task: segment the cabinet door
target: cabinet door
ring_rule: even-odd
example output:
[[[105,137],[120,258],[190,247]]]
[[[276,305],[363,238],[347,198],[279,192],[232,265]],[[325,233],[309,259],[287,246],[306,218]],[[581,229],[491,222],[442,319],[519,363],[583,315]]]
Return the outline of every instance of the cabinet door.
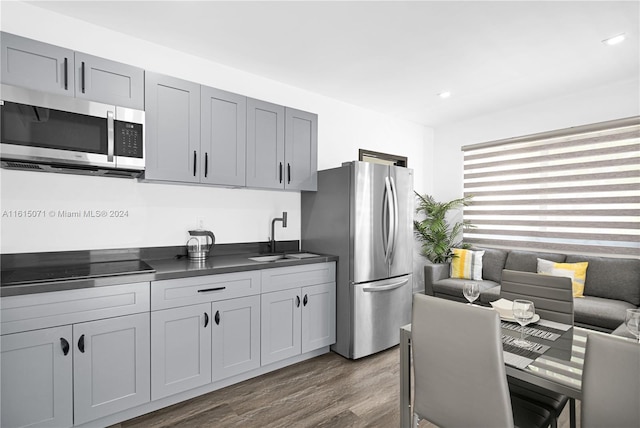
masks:
[[[270,188],[280,189],[284,188],[284,176],[285,172],[284,157],[284,144],[285,140],[284,131],[284,107],[262,101],[249,98],[247,102],[247,150],[246,163],[247,173],[246,184],[251,187]]]
[[[302,339],[302,353],[308,352],[317,349],[333,344],[336,340],[336,317],[335,302],[336,296],[335,283],[324,284],[306,287],[302,287],[302,299],[303,303],[302,314],[302,325],[301,329]]]
[[[202,304],[157,311],[151,313],[152,336],[151,341],[152,354],[151,371],[152,399],[154,400],[210,383],[211,379],[211,303]]]
[[[145,178],[152,180],[159,180],[185,182],[200,182],[199,158],[200,154],[200,85],[171,77],[148,72],[145,74],[146,150],[146,159]]]
[[[78,52],[75,52],[75,97],[81,98],[119,106],[132,108],[140,110],[144,110],[144,71],[139,68]]]
[[[212,306],[213,321],[212,328],[213,339],[212,344],[212,375],[213,381],[221,380],[260,367],[260,295],[214,302]]]
[[[2,66],[1,75],[2,83],[12,85],[59,94],[74,96],[74,53],[70,50],[3,32],[0,37],[2,46],[1,61]]]
[[[72,382],[72,354],[70,350],[72,343],[72,326],[58,327],[0,336],[1,348],[1,427],[69,427],[73,425]]]
[[[148,313],[131,315],[77,324],[73,325],[74,391],[74,424],[80,424],[146,403],[150,401],[150,326]]]
[[[300,289],[291,289],[282,291],[263,294],[261,298],[261,357],[262,365],[266,365],[301,353],[301,306]]]
[[[314,114],[290,108],[286,108],[285,125],[285,154],[286,172],[285,189],[315,191],[317,191],[317,129],[318,119],[316,114]]]
[[[236,94],[212,88],[203,86],[201,90],[201,157],[200,164],[201,172],[201,182],[213,184],[241,186],[245,186],[246,140],[246,97]]]

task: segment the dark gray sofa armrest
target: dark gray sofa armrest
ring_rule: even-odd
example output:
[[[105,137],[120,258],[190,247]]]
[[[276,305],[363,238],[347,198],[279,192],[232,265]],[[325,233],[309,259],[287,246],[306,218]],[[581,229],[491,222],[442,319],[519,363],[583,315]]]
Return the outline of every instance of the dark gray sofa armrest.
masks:
[[[440,280],[449,278],[450,264],[446,263],[447,264],[426,264],[424,267],[425,294],[434,296],[433,284]]]

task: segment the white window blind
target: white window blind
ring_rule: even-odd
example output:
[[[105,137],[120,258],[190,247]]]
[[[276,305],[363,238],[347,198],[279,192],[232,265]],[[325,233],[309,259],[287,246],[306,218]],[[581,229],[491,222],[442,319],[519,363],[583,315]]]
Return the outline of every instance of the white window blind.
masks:
[[[464,154],[464,196],[473,195],[473,203],[464,209],[464,219],[470,221],[475,227],[464,232],[464,242],[480,245],[585,254],[640,256],[640,117],[621,120],[535,135],[462,147]]]

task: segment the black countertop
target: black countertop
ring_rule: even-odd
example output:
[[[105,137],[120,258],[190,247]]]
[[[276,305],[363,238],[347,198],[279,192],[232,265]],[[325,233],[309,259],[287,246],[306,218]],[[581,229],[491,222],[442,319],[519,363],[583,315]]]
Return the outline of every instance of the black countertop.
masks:
[[[251,244],[230,244],[216,245],[216,251],[203,261],[193,261],[187,258],[182,247],[174,247],[46,253],[37,253],[2,255],[2,281],[0,288],[0,296],[4,297],[47,292],[180,278],[302,265],[332,261],[337,261],[337,256],[325,255],[301,259],[285,258],[269,262],[254,261],[249,258],[264,255],[264,242]],[[93,277],[71,278],[64,278],[71,263],[75,269],[88,272]],[[298,241],[284,241],[278,249],[285,253],[298,253]],[[118,271],[112,274],[101,272],[103,267],[108,265],[119,266],[130,265],[133,273]],[[142,269],[145,263],[152,269]]]

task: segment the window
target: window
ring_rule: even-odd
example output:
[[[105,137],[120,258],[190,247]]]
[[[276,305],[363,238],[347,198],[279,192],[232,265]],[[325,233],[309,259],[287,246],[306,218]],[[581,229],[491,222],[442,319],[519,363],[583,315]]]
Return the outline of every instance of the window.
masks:
[[[362,161],[403,167],[407,167],[407,157],[376,152],[367,150],[359,149],[359,160]]]
[[[497,247],[555,251],[582,254],[622,255],[640,256],[640,117],[631,118],[523,137],[462,147],[464,154],[464,195],[474,195],[472,205],[464,209],[464,218],[477,227],[464,231],[464,242]]]

